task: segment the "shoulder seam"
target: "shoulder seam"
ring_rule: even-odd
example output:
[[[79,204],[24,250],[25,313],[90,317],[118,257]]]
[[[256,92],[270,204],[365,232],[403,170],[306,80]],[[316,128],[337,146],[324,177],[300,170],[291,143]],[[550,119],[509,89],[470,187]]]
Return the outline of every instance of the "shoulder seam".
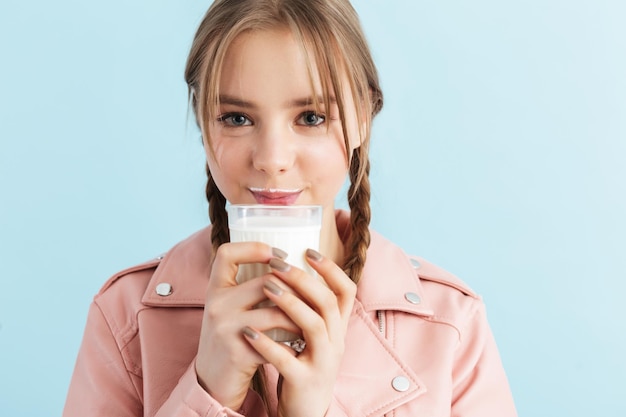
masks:
[[[410,259],[419,263],[419,267],[414,265],[417,277],[424,280],[438,283],[455,289],[466,295],[476,299],[482,298],[475,292],[464,282],[453,274],[444,270],[437,266],[430,263],[425,260],[418,257],[409,255]],[[422,269],[422,264],[426,264],[431,268],[435,268],[440,269],[443,274],[430,273]]]
[[[156,268],[160,263],[162,258],[159,257],[143,263],[130,267],[116,273],[107,280],[102,287],[98,293],[99,296],[105,291],[115,282],[122,277],[136,272]]]

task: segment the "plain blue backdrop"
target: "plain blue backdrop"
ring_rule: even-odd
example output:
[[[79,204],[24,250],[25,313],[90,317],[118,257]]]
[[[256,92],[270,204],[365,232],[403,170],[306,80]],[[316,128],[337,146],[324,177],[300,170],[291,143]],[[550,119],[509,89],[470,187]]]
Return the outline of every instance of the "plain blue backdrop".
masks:
[[[483,296],[521,416],[626,416],[626,302],[626,121],[626,3],[620,0],[430,1],[357,0],[354,4],[360,14],[379,68],[386,101],[382,114],[375,121],[372,152],[373,226],[410,252],[427,258],[460,276]],[[183,70],[191,38],[209,2],[186,0],[85,1],[1,0],[0,11],[0,415],[10,417],[60,415],[91,298],[111,273],[159,254],[207,223],[202,152],[198,132],[188,116]]]

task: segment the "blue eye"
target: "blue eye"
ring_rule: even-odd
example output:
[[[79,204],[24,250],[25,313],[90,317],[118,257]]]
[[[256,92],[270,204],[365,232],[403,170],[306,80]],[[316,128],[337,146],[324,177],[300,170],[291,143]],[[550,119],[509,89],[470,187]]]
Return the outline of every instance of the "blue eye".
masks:
[[[239,113],[229,113],[219,116],[218,121],[223,123],[228,126],[233,127],[248,126],[252,124],[248,117],[243,114]]]
[[[308,126],[318,126],[324,123],[326,119],[325,120],[325,116],[316,113],[312,111],[309,111],[304,113],[300,116],[299,121],[302,124]]]

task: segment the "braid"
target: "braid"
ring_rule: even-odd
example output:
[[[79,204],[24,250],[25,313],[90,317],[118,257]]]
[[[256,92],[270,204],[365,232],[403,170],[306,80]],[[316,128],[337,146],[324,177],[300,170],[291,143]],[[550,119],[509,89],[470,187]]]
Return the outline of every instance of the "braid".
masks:
[[[212,226],[211,237],[213,252],[222,244],[230,241],[227,213],[225,209],[226,199],[220,191],[214,181],[207,163],[206,168],[207,177],[206,194],[207,200],[209,204],[209,215]]]
[[[348,253],[345,264],[345,272],[355,283],[359,282],[365,263],[367,250],[370,243],[370,236],[369,225],[371,217],[371,212],[369,203],[370,199],[370,184],[369,179],[370,163],[366,153],[362,155],[359,152],[359,147],[354,151],[349,173],[351,184],[348,193],[348,202],[351,210],[350,219],[351,233],[348,240]],[[360,167],[364,163],[364,170]],[[364,161],[360,160],[364,157]]]

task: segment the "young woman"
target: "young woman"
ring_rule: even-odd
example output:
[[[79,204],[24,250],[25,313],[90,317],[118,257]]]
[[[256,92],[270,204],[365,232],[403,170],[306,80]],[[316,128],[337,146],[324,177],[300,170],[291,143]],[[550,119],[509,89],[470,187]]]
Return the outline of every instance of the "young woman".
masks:
[[[186,68],[191,103],[202,134],[207,160],[207,188],[211,226],[182,241],[162,258],[123,271],[109,280],[93,301],[66,405],[64,416],[269,416],[291,417],[356,416],[515,416],[515,409],[481,299],[454,276],[421,259],[408,257],[403,251],[370,229],[368,144],[372,117],[382,108],[382,97],[376,72],[357,17],[347,0],[217,0],[210,8],[196,34]],[[324,207],[320,251],[308,250],[307,259],[321,280],[285,263],[283,250],[258,243],[230,243],[225,202],[236,204],[315,204]],[[273,272],[239,285],[234,281],[239,263],[267,262]],[[263,332],[276,326],[299,333],[304,341],[297,349],[272,341]],[[334,209],[334,201],[347,175],[350,179],[349,212]],[[277,304],[274,308],[252,308],[266,298]]]

